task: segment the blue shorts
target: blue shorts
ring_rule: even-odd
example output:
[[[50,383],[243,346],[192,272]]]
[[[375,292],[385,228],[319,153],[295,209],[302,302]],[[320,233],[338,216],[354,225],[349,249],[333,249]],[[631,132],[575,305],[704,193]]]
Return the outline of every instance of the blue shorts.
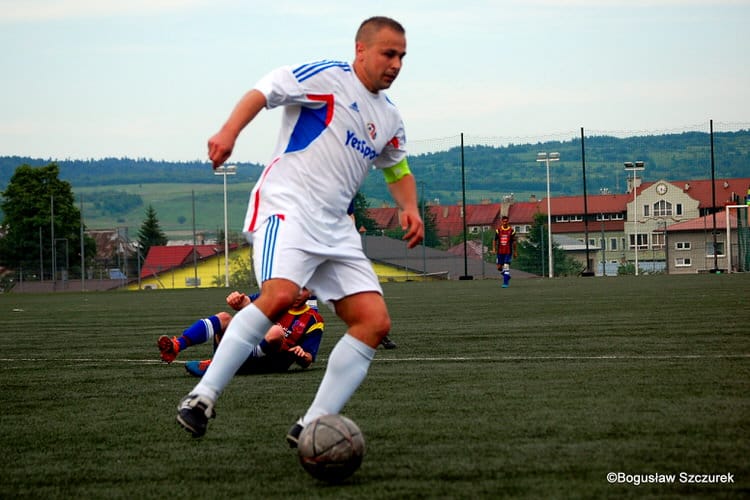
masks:
[[[497,254],[497,258],[496,261],[497,265],[502,265],[506,264],[510,265],[512,258],[512,254]]]

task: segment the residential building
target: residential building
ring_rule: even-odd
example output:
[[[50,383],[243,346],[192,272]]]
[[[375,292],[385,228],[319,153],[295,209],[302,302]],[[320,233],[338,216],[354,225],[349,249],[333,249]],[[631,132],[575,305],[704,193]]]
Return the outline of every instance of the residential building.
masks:
[[[668,261],[667,237],[682,226],[674,226],[690,221],[713,230],[713,217],[703,219],[715,211],[723,215],[723,206],[742,202],[750,184],[750,178],[717,179],[714,184],[709,180],[669,181],[662,179],[651,182],[641,182],[641,178],[635,178],[635,182],[629,180],[628,193],[588,195],[585,204],[583,196],[563,196],[550,199],[553,240],[558,242],[557,236],[563,236],[584,243],[584,252],[569,240],[562,240],[561,248],[568,247],[584,265],[588,254],[588,268],[599,274],[609,274],[621,264],[638,262],[639,270],[646,272],[702,272],[713,269],[713,259],[690,257],[691,266]],[[533,198],[529,201],[517,202],[511,198],[501,203],[466,204],[466,228],[468,234],[473,235],[492,230],[498,223],[501,214],[507,214],[519,237],[524,238],[529,232],[536,214],[547,214],[547,200]],[[462,204],[452,205],[429,205],[428,209],[434,216],[439,237],[450,238],[463,234],[464,218]],[[377,208],[368,210],[368,215],[376,221],[384,221],[383,230],[397,227],[397,217],[385,215],[395,213],[393,208]],[[717,248],[726,238],[723,231],[718,237]],[[705,244],[700,244],[701,251],[705,251]]]
[[[202,245],[184,245],[152,246],[149,250],[148,254],[141,269],[140,278],[137,283],[130,279],[130,288],[157,289],[163,289],[213,287],[219,281],[223,286],[226,270],[224,248],[222,244]],[[245,254],[249,259],[248,246],[239,247],[235,244],[230,244],[230,264],[236,258],[240,256],[244,247]]]
[[[670,225],[666,228],[665,235],[667,254],[667,266],[669,274],[688,274],[718,270],[724,272],[729,269],[727,246],[727,221],[726,212],[716,213],[716,241],[714,245],[714,227],[713,214]],[[738,244],[737,217],[730,216],[730,242],[732,250],[740,248]],[[738,262],[746,257],[747,247],[741,253],[734,250],[734,255],[732,269],[736,271]]]

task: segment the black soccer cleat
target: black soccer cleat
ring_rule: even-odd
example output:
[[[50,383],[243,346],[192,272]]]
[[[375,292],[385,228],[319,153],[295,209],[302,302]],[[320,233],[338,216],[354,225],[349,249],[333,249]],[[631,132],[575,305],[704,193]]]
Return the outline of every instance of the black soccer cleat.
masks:
[[[397,348],[397,344],[391,340],[388,336],[386,336],[381,340],[380,344],[384,347],[383,348],[388,350]]]
[[[298,447],[299,437],[304,427],[299,423],[295,423],[289,430],[286,436],[286,440],[290,448],[294,449]]]
[[[209,398],[193,394],[189,394],[183,398],[178,406],[177,422],[195,438],[201,437],[205,434],[209,418],[215,418],[214,403]]]

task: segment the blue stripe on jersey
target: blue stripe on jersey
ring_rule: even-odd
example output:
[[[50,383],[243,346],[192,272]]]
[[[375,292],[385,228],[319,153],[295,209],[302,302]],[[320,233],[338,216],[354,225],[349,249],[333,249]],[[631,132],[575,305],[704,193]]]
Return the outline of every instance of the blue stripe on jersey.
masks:
[[[264,236],[264,240],[262,252],[261,275],[261,283],[272,277],[273,265],[276,241],[280,223],[280,218],[276,215],[272,215],[269,219]]]
[[[328,114],[328,104],[316,109],[305,107],[301,108],[300,114],[292,132],[285,153],[289,153],[302,150],[308,147],[327,127],[326,118]]]
[[[320,72],[328,69],[337,67],[346,72],[352,71],[349,64],[345,62],[326,60],[302,65],[293,70],[293,74],[300,83]]]

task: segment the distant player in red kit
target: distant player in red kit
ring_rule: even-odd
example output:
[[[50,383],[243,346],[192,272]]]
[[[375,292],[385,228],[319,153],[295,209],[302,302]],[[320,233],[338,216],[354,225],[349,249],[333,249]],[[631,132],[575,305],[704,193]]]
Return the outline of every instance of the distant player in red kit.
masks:
[[[503,288],[507,288],[511,277],[510,270],[510,264],[513,258],[517,258],[517,246],[514,228],[509,225],[509,218],[506,216],[501,216],[501,225],[495,231],[495,235],[493,241],[493,251],[496,252],[497,260],[496,258],[497,269],[502,273],[503,279]]]

